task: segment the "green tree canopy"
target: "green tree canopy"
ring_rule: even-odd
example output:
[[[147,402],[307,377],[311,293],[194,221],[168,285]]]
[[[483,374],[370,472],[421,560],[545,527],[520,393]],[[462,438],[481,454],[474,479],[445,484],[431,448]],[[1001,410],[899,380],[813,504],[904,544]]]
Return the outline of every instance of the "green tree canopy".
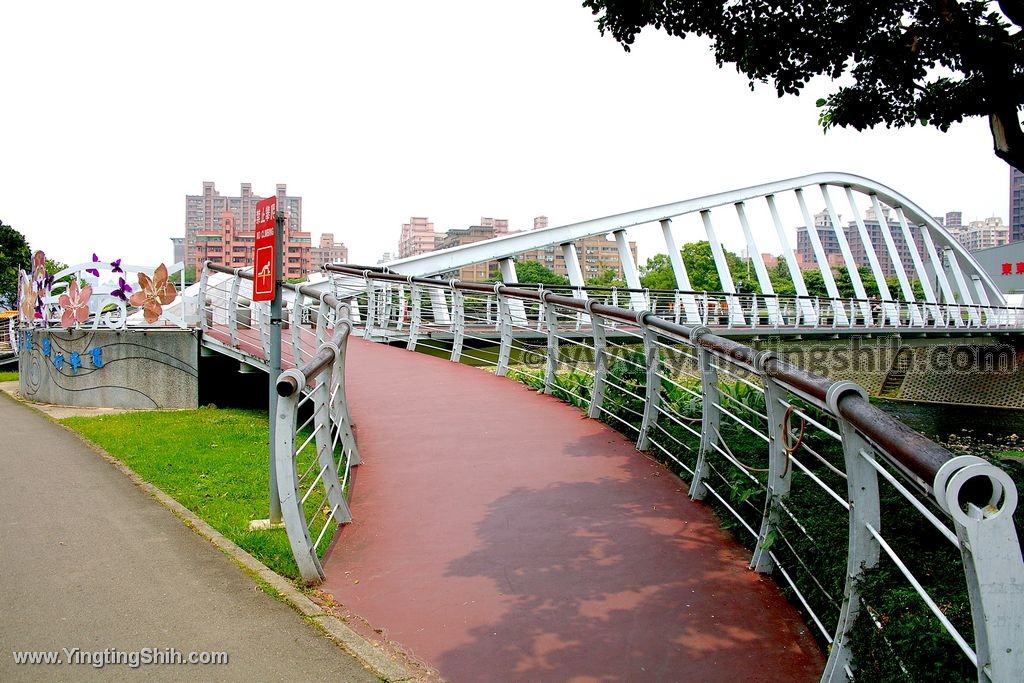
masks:
[[[648,258],[646,264],[640,266],[640,277],[641,285],[646,288],[663,290],[676,288],[676,281],[669,257],[665,254],[657,254]]]
[[[845,298],[857,298],[852,282],[848,268],[844,266],[835,270],[835,277],[837,288],[841,296]],[[865,290],[868,297],[879,297],[879,290],[877,282],[869,267],[859,267],[858,271]]]
[[[598,275],[586,280],[585,285],[596,287],[615,287],[624,288],[628,285],[623,278],[618,277],[618,271],[612,268],[608,268]]]
[[[722,286],[709,241],[686,243],[679,252],[690,280],[692,291],[722,291]],[[648,259],[646,264],[640,267],[641,283],[644,287],[652,289],[676,289],[676,281],[669,257],[665,254],[656,254]],[[761,292],[753,266],[731,251],[724,250],[725,258],[738,292]]]
[[[628,51],[638,32],[648,25],[683,39],[690,34],[710,39],[717,65],[732,64],[754,83],[771,83],[779,95],[798,94],[814,76],[825,76],[834,82],[843,77],[843,84],[817,101],[821,109],[819,124],[826,130],[837,125],[862,130],[882,124],[896,128],[928,122],[943,131],[967,117],[981,116],[989,119],[995,154],[1024,172],[1024,134],[1020,117],[1024,104],[1024,17],[1024,0],[906,0],[890,2],[831,0],[586,0],[582,3],[596,15],[600,33],[609,32]]]
[[[820,270],[810,270],[802,273],[809,296],[828,297],[828,292],[825,283],[824,276]]]
[[[0,221],[0,306],[10,309],[14,308],[17,299],[18,283],[18,273],[20,269],[30,270],[32,262],[31,252],[28,242],[22,234],[10,226]]]
[[[688,273],[692,289],[696,291],[722,291],[722,283],[716,267],[712,250],[709,242],[705,240],[686,244],[681,250],[681,256]],[[761,292],[753,267],[733,252],[723,250],[728,268],[738,292]]]
[[[516,277],[519,283],[526,283],[557,285],[566,285],[570,283],[567,278],[556,274],[538,261],[524,261],[515,263]]]

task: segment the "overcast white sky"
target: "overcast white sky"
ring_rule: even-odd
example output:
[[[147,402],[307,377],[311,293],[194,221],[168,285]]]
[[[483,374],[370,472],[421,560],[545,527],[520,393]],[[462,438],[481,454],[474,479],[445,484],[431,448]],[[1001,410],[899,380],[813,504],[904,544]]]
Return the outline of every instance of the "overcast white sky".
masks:
[[[335,2],[192,1],[163,3],[58,1],[0,3],[3,54],[0,150],[0,218],[26,235],[32,247],[69,264],[92,257],[149,265],[172,260],[170,237],[184,235],[184,195],[201,193],[203,180],[213,180],[222,194],[238,195],[241,182],[251,182],[257,194],[270,194],[279,181],[304,201],[304,227],[314,233],[332,232],[349,246],[353,262],[372,262],[396,247],[400,226],[412,216],[428,216],[439,230],[472,225],[482,216],[509,218],[513,228],[529,228],[541,213],[559,225],[818,171],[843,171],[870,177],[902,193],[933,215],[961,209],[965,220],[1008,215],[1008,166],[993,155],[986,121],[971,119],[944,135],[930,128],[862,133],[817,129],[815,100],[829,92],[830,82],[816,82],[800,97],[777,98],[769,85],[752,91],[732,68],[717,69],[705,42],[646,31],[628,54],[610,37],[601,37],[580,0]],[[641,260],[664,248],[639,233]]]

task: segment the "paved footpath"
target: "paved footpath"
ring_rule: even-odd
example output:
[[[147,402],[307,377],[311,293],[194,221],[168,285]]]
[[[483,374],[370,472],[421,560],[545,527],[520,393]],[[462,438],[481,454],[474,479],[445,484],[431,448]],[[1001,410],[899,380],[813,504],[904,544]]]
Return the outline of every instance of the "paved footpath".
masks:
[[[689,501],[683,484],[601,421],[584,419],[576,408],[475,368],[352,338],[348,346],[346,385],[362,457],[352,491],[353,522],[337,538],[325,565],[324,586],[339,602],[456,683],[523,682],[818,681],[825,661],[809,630],[772,581],[747,569],[749,554],[722,530],[706,506]]]
[[[380,680],[287,605],[262,591],[227,555],[203,539],[77,437],[31,409],[0,393],[0,630],[0,681],[100,680],[279,681],[376,681]],[[85,664],[68,665],[63,648],[94,652],[110,648],[129,653],[151,647],[165,654],[171,647],[183,653],[227,652],[228,665],[150,665],[136,669],[112,664],[98,669]],[[64,664],[16,665],[14,651],[60,651]]]

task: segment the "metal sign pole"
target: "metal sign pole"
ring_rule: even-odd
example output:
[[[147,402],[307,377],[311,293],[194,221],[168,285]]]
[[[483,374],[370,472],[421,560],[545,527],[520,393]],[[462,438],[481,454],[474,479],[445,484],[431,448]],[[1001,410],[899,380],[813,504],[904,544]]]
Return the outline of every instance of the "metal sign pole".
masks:
[[[277,419],[278,395],[276,389],[276,382],[281,373],[281,339],[283,272],[283,239],[284,213],[277,210],[275,220],[274,264],[273,269],[275,281],[274,296],[271,303],[270,318],[270,346],[269,401],[269,495],[270,503],[269,520],[272,525],[281,523],[282,517],[274,454],[274,448],[276,441],[276,431],[275,426]]]

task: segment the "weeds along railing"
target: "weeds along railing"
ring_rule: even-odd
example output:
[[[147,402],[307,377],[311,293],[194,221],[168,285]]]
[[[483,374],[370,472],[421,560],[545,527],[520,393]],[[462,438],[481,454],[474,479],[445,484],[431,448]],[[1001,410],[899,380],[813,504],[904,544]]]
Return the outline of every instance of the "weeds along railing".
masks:
[[[352,428],[345,391],[345,348],[352,329],[348,306],[329,293],[322,293],[303,285],[285,285],[287,319],[292,323],[282,333],[282,366],[287,367],[275,381],[278,396],[273,451],[283,521],[300,574],[305,583],[316,583],[324,578],[320,559],[338,525],[353,520],[346,498],[352,468],[361,462]],[[204,337],[215,337],[222,350],[230,350],[242,359],[265,368],[265,360],[269,355],[269,306],[250,303],[252,274],[207,263],[202,276],[200,301],[205,302],[202,322]]]
[[[364,334],[482,365],[570,402],[634,439],[638,449],[655,454],[688,483],[691,498],[707,501],[752,551],[751,568],[774,575],[830,652],[822,680],[834,681],[858,675],[862,680],[1018,680],[1024,668],[1024,567],[1014,518],[1018,486],[1003,469],[976,456],[956,456],[872,406],[860,386],[813,375],[765,351],[759,351],[717,335],[707,326],[684,326],[662,317],[544,291],[495,285],[440,281],[331,266],[364,284],[347,292],[365,307]],[[474,332],[490,325],[500,332],[499,344]],[[411,298],[403,309],[398,292],[403,288]]]

